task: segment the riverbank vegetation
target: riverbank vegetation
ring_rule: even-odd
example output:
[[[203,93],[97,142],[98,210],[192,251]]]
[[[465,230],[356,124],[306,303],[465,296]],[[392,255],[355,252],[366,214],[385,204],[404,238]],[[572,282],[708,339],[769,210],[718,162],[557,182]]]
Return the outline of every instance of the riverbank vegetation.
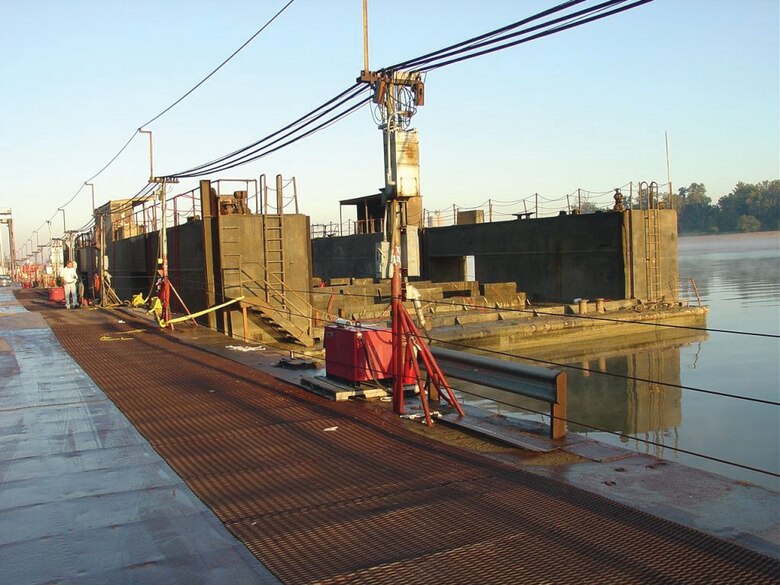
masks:
[[[739,182],[729,194],[718,199],[715,205],[707,194],[704,184],[692,183],[687,187],[680,187],[671,204],[678,211],[678,232],[683,233],[710,233],[771,231],[780,230],[780,180],[772,180],[753,184]]]

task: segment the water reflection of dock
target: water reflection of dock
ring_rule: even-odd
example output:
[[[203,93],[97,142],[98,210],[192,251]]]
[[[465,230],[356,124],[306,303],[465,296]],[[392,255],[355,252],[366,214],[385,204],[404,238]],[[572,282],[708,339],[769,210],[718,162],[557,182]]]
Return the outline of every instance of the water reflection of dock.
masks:
[[[533,351],[525,351],[515,361],[534,363],[533,358],[568,366],[569,385],[568,404],[568,430],[582,433],[605,431],[627,435],[645,435],[651,442],[664,443],[664,433],[672,431],[676,447],[677,430],[682,423],[681,347],[708,339],[706,332],[675,329],[659,330],[653,333],[620,338],[620,347],[614,347],[615,340],[610,341],[612,346],[581,343],[556,347],[545,347],[544,352],[535,356]],[[485,398],[496,401],[500,412],[508,416],[538,418],[544,410],[536,401],[462,383],[458,388],[476,399]],[[630,440],[622,436],[623,443]]]

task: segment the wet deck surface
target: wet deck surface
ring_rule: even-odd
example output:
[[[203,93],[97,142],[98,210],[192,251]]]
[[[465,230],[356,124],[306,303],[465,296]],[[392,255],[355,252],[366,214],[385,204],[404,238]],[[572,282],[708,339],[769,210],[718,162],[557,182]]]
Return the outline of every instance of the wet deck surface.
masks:
[[[330,403],[253,368],[185,344],[123,314],[109,311],[53,309],[36,291],[18,291],[27,308],[44,311],[46,320],[67,350],[191,489],[273,574],[286,583],[387,583],[431,581],[469,583],[772,583],[780,581],[780,562],[767,556],[609,500],[548,477],[544,477],[410,433],[397,421],[355,404]],[[70,493],[89,496],[112,484],[143,498],[169,492],[174,495],[149,508],[144,520],[164,531],[180,501],[198,504],[168,467],[151,465],[150,479],[122,479],[122,471],[135,457],[135,443],[145,443],[130,427],[118,427],[92,408],[111,408],[89,380],[76,388],[69,378],[79,369],[65,357],[56,363],[46,360],[61,351],[55,343],[29,348],[30,365],[16,353],[25,349],[23,319],[39,319],[33,330],[51,336],[37,315],[0,317],[0,330],[22,372],[45,372],[48,385],[28,384],[10,393],[3,389],[0,524],[7,542],[0,544],[0,567],[13,560],[20,575],[26,570],[34,579],[10,582],[45,582],[53,572],[80,584],[79,570],[94,577],[103,563],[135,547],[102,538],[122,502],[95,509]],[[139,558],[168,558],[167,572],[180,579],[132,578],[132,569],[149,561],[117,562],[110,582],[264,582],[259,565],[236,563],[248,576],[221,580],[184,579],[225,549],[202,541],[219,537],[194,526],[160,541],[164,554],[148,545],[136,547]],[[47,528],[28,535],[13,526],[34,506],[62,506],[71,499],[77,500],[57,523],[61,533],[82,532],[82,545],[63,536],[57,546],[62,562],[32,562],[32,552],[47,549]],[[46,459],[53,443],[63,443],[62,455],[89,451],[90,441],[118,451],[115,459],[108,451],[67,490],[59,491],[61,476],[70,474],[66,462],[42,467],[35,459]],[[74,409],[80,414],[54,416],[54,439],[45,440],[26,470],[26,458],[14,454],[39,433],[13,434],[18,409],[45,425],[47,408]],[[91,420],[85,434],[63,430],[60,420]],[[3,373],[19,377],[4,351]],[[213,517],[201,509],[196,515],[214,530]],[[128,500],[129,516],[147,509]],[[18,407],[6,402],[6,396],[20,395]],[[189,551],[195,559],[183,561],[176,554]],[[90,547],[92,555],[79,555],[80,546]],[[101,527],[91,531],[87,517]],[[178,575],[176,563],[188,564]],[[48,488],[33,487],[40,479]],[[241,561],[240,551],[227,547]]]
[[[278,581],[233,537],[59,344],[40,313],[24,312],[7,289],[0,289],[0,583],[19,585],[43,583],[165,583],[174,584],[273,583]]]

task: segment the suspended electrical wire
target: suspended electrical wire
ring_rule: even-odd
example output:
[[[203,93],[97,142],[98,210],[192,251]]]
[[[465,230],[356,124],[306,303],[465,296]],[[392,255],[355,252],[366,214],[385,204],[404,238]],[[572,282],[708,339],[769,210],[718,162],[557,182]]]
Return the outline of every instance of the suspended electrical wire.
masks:
[[[561,32],[635,8],[654,0],[636,0],[624,6],[627,0],[610,0],[601,4],[524,29],[511,34],[480,43],[473,44],[466,48],[442,54],[436,57],[414,65],[415,70],[427,72],[470,59],[509,48]],[[498,44],[532,32],[536,33],[527,37],[502,44]],[[483,50],[471,52],[479,48]]]
[[[89,183],[100,175],[113,164],[132,142],[138,134],[138,130],[152,123],[161,117],[189,96],[215,74],[248,45],[282,14],[296,0],[289,0],[281,9],[262,26],[246,41],[227,58],[200,81],[179,98],[166,108],[146,122],[142,124],[135,130],[127,141],[113,157],[98,171],[86,180],[84,183]],[[83,188],[85,184],[82,184],[79,189],[71,198],[57,209],[63,209],[73,201]],[[49,221],[57,214],[55,213]]]
[[[590,314],[569,313],[565,314],[548,312],[541,308],[532,308],[528,309],[515,307],[502,308],[498,309],[491,307],[478,307],[484,311],[492,311],[504,313],[511,313],[530,314],[534,316],[543,316],[564,319],[576,319],[612,322],[625,325],[634,324],[642,326],[696,331],[708,333],[718,333],[759,337],[773,339],[780,339],[780,335],[769,333],[736,330],[664,323],[653,321],[629,321],[622,319],[598,316]],[[445,301],[433,299],[425,302],[434,306],[439,305],[447,307],[475,308],[474,304],[454,302],[451,298]],[[362,295],[349,293],[353,296],[361,296],[373,298],[373,295]],[[312,291],[312,294],[331,294],[327,292]]]
[[[139,125],[139,129],[147,126],[154,122],[173,108],[186,98],[202,85],[232,59],[261,33],[283,13],[295,0],[289,0],[278,12],[259,29],[246,41],[219,65],[194,86],[183,95],[158,114],[143,124]]]
[[[775,477],[780,477],[778,473],[760,468],[688,450],[672,445],[662,443],[623,432],[613,431],[587,423],[569,418],[555,417],[558,420],[562,420],[569,424],[576,425],[590,430],[607,434],[624,439],[634,440],[641,443],[666,449],[734,467],[743,469]],[[546,418],[551,418],[549,413],[532,409],[527,406],[519,407],[516,405],[491,397],[491,401],[527,411],[532,413],[541,415]],[[467,392],[455,385],[451,387],[462,394],[466,394],[484,399],[481,395]]]
[[[571,0],[558,5],[516,22],[483,34],[409,60],[400,62],[383,69],[388,70],[413,69],[443,55],[447,55],[456,49],[461,50],[465,50],[475,43],[494,37],[499,34],[509,31],[544,17],[561,11],[584,2],[586,0]]]
[[[628,0],[612,0],[512,34],[496,38],[492,38],[501,33],[580,4],[583,0],[567,2],[505,27],[427,55],[382,69],[386,71],[426,64],[425,71],[440,67],[463,59],[464,57],[436,64],[435,60],[503,41],[539,29],[578,18],[575,22],[545,32],[543,36],[564,30],[638,6],[652,0],[638,0],[627,6],[607,11],[606,9],[626,2]],[[307,132],[272,149],[268,147],[292,136],[345,103],[358,94],[352,93],[360,84],[356,84],[287,126],[251,144],[211,161],[183,171],[169,174],[169,177],[185,178],[224,171],[255,160],[291,144],[314,132]],[[469,55],[468,58],[506,48],[539,37],[533,37],[528,39],[491,48],[487,51]],[[343,117],[337,114],[328,124]],[[592,13],[597,13],[589,18],[583,18]],[[282,136],[276,140],[268,142],[281,134]],[[335,106],[329,105],[338,101]]]
[[[415,67],[422,71],[429,71],[461,61],[508,48],[603,18],[647,3],[653,0],[638,0],[622,6],[627,0],[613,0],[580,10],[510,34],[498,36],[502,33],[581,4],[585,0],[571,0],[512,24],[468,40],[396,65],[383,70]],[[359,95],[367,87],[356,84],[291,124],[252,144],[204,164],[167,176],[179,178],[200,176],[204,174],[220,172],[251,162],[296,142],[336,122],[368,103],[371,98],[365,98],[301,134],[293,136],[298,132],[320,120]],[[147,125],[160,117],[188,96],[232,58],[293,3],[289,1],[277,14],[226,60],[177,101],[142,126]],[[133,139],[135,133],[116,156],[102,169],[87,181],[91,180],[104,171],[121,153]],[[541,31],[534,35],[510,42],[504,42],[535,31]],[[74,200],[74,196],[65,205]]]
[[[347,105],[368,91],[368,87],[362,84],[356,83],[286,126],[252,143],[213,160],[180,172],[170,174],[166,177],[177,178],[195,177],[222,171],[250,162],[297,141],[314,132],[310,130],[272,149],[270,147],[276,145],[309,127],[343,106],[346,109],[336,114],[327,122],[320,124],[313,129],[316,131],[336,120],[340,119],[370,101],[371,97],[365,97],[349,107]]]
[[[484,311],[531,313],[539,315],[563,318],[571,318],[590,319],[611,321],[622,324],[634,324],[642,326],[659,327],[665,327],[670,326],[674,328],[699,332],[711,332],[764,337],[771,338],[780,338],[778,335],[701,327],[669,324],[644,321],[628,321],[617,319],[612,319],[590,315],[547,313],[541,312],[536,309],[531,310],[512,308],[505,308],[497,309],[490,307],[478,307]],[[600,372],[600,371],[573,365],[563,364],[500,351],[486,350],[487,351],[505,356],[531,360],[551,365],[589,372]],[[671,386],[706,393],[732,397],[779,406],[780,402],[746,398],[726,393],[693,387],[667,384]],[[450,307],[473,308],[475,306],[464,303],[457,303],[450,301],[440,301],[432,300],[427,302],[434,305],[439,304]],[[297,290],[287,287],[290,291],[298,294],[331,295],[331,291],[305,290]],[[342,297],[369,298],[375,298],[374,294],[363,294],[347,292],[343,292],[338,295]],[[466,349],[484,349],[448,340],[438,339],[431,339],[438,342],[457,345]],[[665,384],[660,381],[616,375],[617,376],[644,382]],[[197,284],[193,280],[191,284]]]
[[[775,472],[759,468],[666,444],[622,432],[613,431],[587,423],[566,417],[563,420],[570,424],[575,424],[587,429],[637,441],[644,444],[667,448],[675,452],[681,453],[735,467],[780,478],[780,474]],[[697,388],[647,379],[640,377],[617,374],[548,361],[498,351],[492,352],[483,348],[476,348],[463,344],[453,344],[470,349],[478,349],[483,352],[497,353],[527,360],[540,362],[560,367],[610,375],[627,380],[636,381],[717,395],[730,398],[740,399],[767,404],[780,407],[780,403],[745,397]],[[524,407],[525,410],[549,417],[547,413],[536,411],[531,408]],[[190,281],[180,278],[179,282],[194,284],[200,284],[202,281]],[[237,334],[233,337],[247,341],[254,341]],[[291,309],[291,313],[306,316],[301,312]],[[452,388],[462,393],[465,392],[453,384]],[[265,343],[270,347],[282,348],[272,343]],[[490,399],[501,404],[501,401],[494,397]]]
[[[663,386],[700,393],[773,406],[780,406],[780,402],[747,396],[738,395],[702,388],[649,379],[640,377],[599,370],[538,358],[497,350],[473,346],[451,340],[445,340],[428,337],[429,341],[437,342],[470,350],[476,350],[506,357],[525,360],[561,368],[565,368],[590,373],[594,373],[616,378]]]

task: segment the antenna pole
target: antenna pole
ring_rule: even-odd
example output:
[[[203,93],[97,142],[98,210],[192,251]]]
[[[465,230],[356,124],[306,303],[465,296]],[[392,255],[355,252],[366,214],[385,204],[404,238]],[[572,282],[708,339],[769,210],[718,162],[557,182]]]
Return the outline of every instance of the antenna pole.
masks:
[[[667,174],[667,178],[669,193],[669,205],[671,209],[674,209],[672,186],[670,175],[669,145],[668,140],[668,131],[665,131],[665,140],[666,158]]]
[[[363,44],[364,64],[363,71],[368,73],[369,69],[369,56],[368,33],[368,0],[363,0]]]

